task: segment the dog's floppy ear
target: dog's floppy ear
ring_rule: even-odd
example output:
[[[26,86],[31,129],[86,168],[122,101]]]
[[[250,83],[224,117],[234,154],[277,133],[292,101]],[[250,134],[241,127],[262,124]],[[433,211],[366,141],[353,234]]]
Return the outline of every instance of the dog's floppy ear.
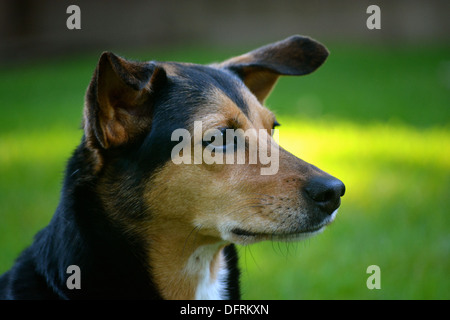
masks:
[[[87,140],[90,146],[99,147],[106,149],[112,147],[119,146],[129,141],[139,134],[150,128],[152,113],[151,95],[166,78],[166,73],[163,69],[150,62],[132,62],[105,51],[100,59],[86,94],[84,114],[84,128]]]
[[[275,43],[267,45],[240,56],[232,58],[220,64],[219,67],[226,68],[238,75],[253,94],[257,97],[260,102],[263,102],[270,92],[280,75],[305,75],[310,73],[317,69],[326,59],[328,55],[328,51],[323,45],[312,39],[296,35]]]

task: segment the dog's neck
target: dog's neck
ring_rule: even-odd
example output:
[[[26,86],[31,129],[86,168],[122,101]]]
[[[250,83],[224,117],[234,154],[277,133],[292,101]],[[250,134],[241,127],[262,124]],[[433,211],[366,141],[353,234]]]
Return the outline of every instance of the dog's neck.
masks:
[[[150,227],[138,221],[133,227],[139,230],[137,238],[130,237],[130,233],[108,219],[104,208],[94,191],[95,181],[87,181],[79,168],[87,166],[80,165],[80,160],[83,149],[79,148],[69,163],[61,200],[57,210],[50,224],[36,236],[33,251],[40,253],[33,257],[37,275],[46,275],[48,290],[63,299],[91,299],[100,298],[121,299],[125,298],[146,299],[239,299],[237,260],[235,248],[217,238],[203,236],[182,224],[176,225],[174,221],[164,223],[154,216]],[[81,271],[81,289],[68,289],[66,281],[70,275],[66,271],[69,265],[77,265]]]
[[[163,298],[168,299],[227,299],[226,285],[227,271],[223,249],[228,244],[215,238],[189,234],[191,232],[180,232],[180,229],[173,228],[162,232],[155,231],[150,236],[152,240],[149,252],[149,259],[150,271],[154,283],[158,286],[160,292]]]

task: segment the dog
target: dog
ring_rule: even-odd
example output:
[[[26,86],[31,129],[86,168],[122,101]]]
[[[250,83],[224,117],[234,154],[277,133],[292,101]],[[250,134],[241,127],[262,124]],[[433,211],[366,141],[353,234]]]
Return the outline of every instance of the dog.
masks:
[[[336,216],[345,188],[342,182],[281,148],[278,154],[279,166],[276,174],[262,175],[260,169],[265,166],[261,162],[241,164],[175,164],[170,158],[177,141],[172,139],[172,133],[180,127],[193,133],[195,121],[201,121],[204,130],[215,129],[222,133],[227,129],[257,129],[263,132],[263,138],[272,146],[278,146],[271,135],[278,123],[273,113],[263,105],[280,75],[298,76],[312,73],[327,59],[328,51],[322,44],[308,37],[296,35],[219,63],[207,65],[156,61],[142,62],[129,61],[110,52],[102,53],[86,93],[82,125],[84,132],[81,141],[68,162],[59,204],[50,223],[36,235],[33,243],[21,253],[12,268],[0,277],[0,299],[241,299],[236,243],[245,245],[265,240],[282,241],[297,241],[320,233]],[[193,146],[207,147],[209,141],[192,141]]]

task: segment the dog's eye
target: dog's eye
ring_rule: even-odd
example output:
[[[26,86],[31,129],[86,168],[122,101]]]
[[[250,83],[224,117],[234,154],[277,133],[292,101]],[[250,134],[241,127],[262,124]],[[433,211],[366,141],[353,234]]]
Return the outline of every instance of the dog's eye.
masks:
[[[234,130],[227,127],[223,128],[207,130],[204,135],[203,144],[205,147],[214,148],[214,151],[218,151],[225,150],[230,147],[234,148],[235,144],[236,137],[230,137],[230,139],[227,139],[227,134],[228,130]]]

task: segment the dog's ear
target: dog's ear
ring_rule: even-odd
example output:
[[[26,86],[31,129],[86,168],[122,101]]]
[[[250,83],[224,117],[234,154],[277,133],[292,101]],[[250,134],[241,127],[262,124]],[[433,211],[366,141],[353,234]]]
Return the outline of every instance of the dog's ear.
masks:
[[[262,103],[269,94],[272,88],[280,75],[305,75],[310,73],[317,69],[326,59],[329,53],[323,45],[312,39],[296,35],[275,43],[267,45],[240,56],[229,59],[219,65],[219,67],[226,68],[238,75],[249,89],[258,99]]]
[[[106,149],[112,147],[119,146],[131,140],[141,133],[150,128],[152,115],[152,97],[157,87],[163,83],[166,78],[166,73],[163,69],[150,62],[145,63],[128,61],[109,52],[103,52],[86,94],[84,113],[84,128],[86,137],[90,146],[99,147]]]

